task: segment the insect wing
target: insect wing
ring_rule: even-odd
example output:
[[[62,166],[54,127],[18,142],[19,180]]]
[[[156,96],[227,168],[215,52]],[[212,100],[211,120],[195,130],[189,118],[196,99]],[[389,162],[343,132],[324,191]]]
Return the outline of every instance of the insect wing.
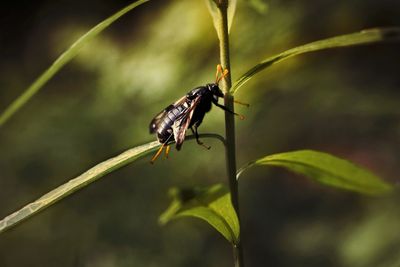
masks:
[[[181,98],[177,100],[177,101],[170,105],[162,111],[155,116],[150,123],[149,128],[150,134],[152,134],[156,132],[159,125],[163,120],[170,110],[179,105],[183,104],[186,100],[186,96],[185,96]]]
[[[193,100],[191,104],[186,113],[186,115],[179,120],[175,121],[173,127],[174,135],[176,142],[176,149],[179,151],[184,141],[186,132],[187,129],[190,124],[195,109],[200,100],[200,96],[199,96]]]
[[[182,97],[176,101],[172,104],[174,107],[182,104],[188,99],[186,98],[188,97],[184,96]]]

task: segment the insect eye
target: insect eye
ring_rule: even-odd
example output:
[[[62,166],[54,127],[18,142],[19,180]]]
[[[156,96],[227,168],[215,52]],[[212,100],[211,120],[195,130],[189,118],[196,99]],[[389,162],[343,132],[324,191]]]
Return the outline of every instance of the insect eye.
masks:
[[[214,94],[218,92],[219,91],[219,87],[216,85],[212,85],[211,90]]]

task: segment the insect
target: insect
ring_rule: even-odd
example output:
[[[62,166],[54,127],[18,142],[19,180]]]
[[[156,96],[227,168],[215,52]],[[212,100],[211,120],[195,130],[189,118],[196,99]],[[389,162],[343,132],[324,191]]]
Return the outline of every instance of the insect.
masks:
[[[162,152],[163,148],[166,147],[165,153],[167,158],[170,150],[169,144],[175,141],[176,143],[176,149],[179,151],[182,147],[187,129],[190,128],[195,137],[198,144],[210,149],[211,148],[199,140],[198,128],[202,122],[205,115],[211,108],[213,104],[226,111],[239,116],[243,120],[243,116],[233,112],[224,106],[218,103],[219,97],[225,97],[218,85],[221,80],[228,74],[228,69],[223,69],[221,65],[217,65],[216,79],[215,83],[211,83],[193,89],[184,96],[172,104],[167,107],[153,118],[149,126],[150,133],[152,134],[156,133],[157,139],[162,145],[151,160],[152,164]],[[245,105],[249,105],[236,101],[234,102]]]

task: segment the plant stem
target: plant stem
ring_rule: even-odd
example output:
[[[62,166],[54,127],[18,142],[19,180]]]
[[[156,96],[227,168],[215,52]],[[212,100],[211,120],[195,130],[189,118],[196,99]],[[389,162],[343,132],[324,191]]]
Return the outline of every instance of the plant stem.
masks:
[[[220,62],[223,68],[229,70],[228,74],[222,82],[222,89],[225,95],[224,100],[224,104],[229,110],[234,111],[233,96],[229,91],[231,87],[231,73],[230,64],[229,45],[228,22],[227,14],[228,0],[214,0],[218,8],[219,23],[218,27],[220,42]],[[239,206],[238,185],[236,177],[236,170],[237,172],[236,162],[235,127],[234,114],[225,111],[226,150],[225,148],[226,155],[227,173],[228,175],[232,204],[237,214],[239,221],[240,226]],[[238,243],[234,245],[233,250],[235,267],[244,267],[243,256],[243,252],[241,242],[239,237]]]

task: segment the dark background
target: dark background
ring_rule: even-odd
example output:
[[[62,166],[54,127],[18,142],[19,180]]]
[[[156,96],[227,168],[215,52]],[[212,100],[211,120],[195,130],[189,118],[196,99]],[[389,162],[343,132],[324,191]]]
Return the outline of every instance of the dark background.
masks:
[[[213,81],[219,53],[217,38],[209,15],[203,1],[160,1],[147,3],[135,9],[116,22],[88,45],[0,130],[0,218],[5,216],[98,163],[131,147],[154,140],[148,133],[148,123],[156,113],[194,87]],[[169,204],[167,192],[171,186],[190,186],[226,183],[224,152],[219,142],[207,139],[212,148],[209,152],[193,142],[186,142],[179,153],[172,149],[170,160],[159,159],[153,167],[147,158],[116,171],[0,236],[0,266],[232,266],[231,246],[207,224],[196,220],[178,220],[164,227],[157,225],[158,216]],[[400,120],[400,48],[399,44],[390,43],[331,50],[300,56],[284,62],[258,75],[238,91],[237,98],[252,105],[249,109],[238,106],[237,111],[246,115],[246,120],[237,122],[238,167],[262,155],[299,149],[317,149],[350,159],[394,183],[399,183]],[[399,196],[373,198],[327,188],[280,169],[257,168],[244,175],[240,181],[240,198],[246,266],[349,266],[394,267],[400,265]],[[311,1],[263,1],[269,7],[263,12],[251,1],[239,1],[231,33],[231,55],[233,80],[265,57],[307,42],[369,28],[400,25],[400,2],[395,0]],[[130,2],[118,1],[18,1],[2,4],[0,22],[0,111],[22,93],[45,69],[83,33]],[[223,112],[215,107],[206,118],[199,132],[224,133]]]

